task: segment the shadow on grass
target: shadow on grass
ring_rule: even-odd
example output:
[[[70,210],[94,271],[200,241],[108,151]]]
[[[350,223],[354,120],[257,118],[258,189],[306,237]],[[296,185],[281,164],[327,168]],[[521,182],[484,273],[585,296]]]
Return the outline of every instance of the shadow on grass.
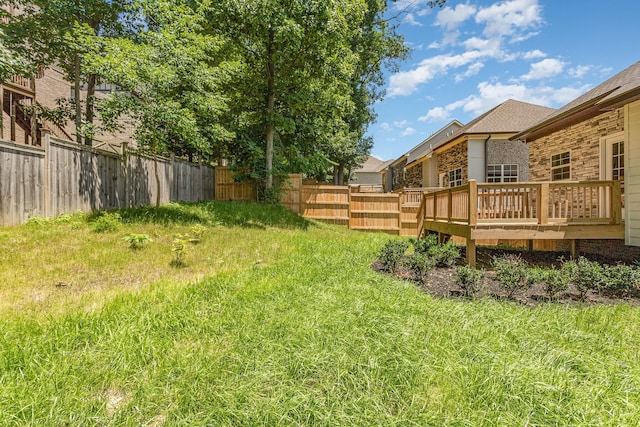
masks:
[[[251,202],[230,202],[209,201],[193,203],[170,203],[157,208],[149,206],[127,209],[119,211],[122,221],[126,223],[150,223],[166,225],[177,224],[193,224],[235,226],[262,229],[270,227],[307,230],[312,223],[300,216],[287,210],[283,207]],[[100,213],[91,215],[95,217]]]

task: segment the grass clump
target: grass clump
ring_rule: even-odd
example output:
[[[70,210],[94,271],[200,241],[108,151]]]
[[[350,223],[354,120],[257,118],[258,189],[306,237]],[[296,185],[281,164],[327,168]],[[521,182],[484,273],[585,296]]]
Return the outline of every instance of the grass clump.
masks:
[[[116,231],[120,227],[122,223],[122,219],[121,215],[117,212],[101,212],[95,219],[93,223],[93,231],[97,233],[103,233],[112,232]]]
[[[153,241],[148,234],[134,233],[130,233],[123,237],[123,240],[129,244],[130,249],[137,250],[142,248],[149,243]]]

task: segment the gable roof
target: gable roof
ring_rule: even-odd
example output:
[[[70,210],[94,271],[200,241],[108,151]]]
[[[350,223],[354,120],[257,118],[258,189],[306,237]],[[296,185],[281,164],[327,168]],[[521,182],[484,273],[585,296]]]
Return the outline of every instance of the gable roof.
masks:
[[[427,138],[407,152],[407,165],[412,163],[425,157],[446,140],[451,135],[457,132],[463,125],[462,123],[454,119],[442,128],[432,134]]]
[[[521,131],[538,122],[555,111],[554,109],[534,104],[509,99],[481,115],[463,127],[455,133],[441,145],[445,145],[455,140],[464,135],[504,133],[516,133]]]
[[[612,109],[640,98],[640,61],[639,61],[562,107],[532,126],[524,130],[512,138],[529,137],[533,136],[538,137],[552,132],[563,126],[559,123],[573,124],[579,116],[578,122],[593,117],[608,109]]]

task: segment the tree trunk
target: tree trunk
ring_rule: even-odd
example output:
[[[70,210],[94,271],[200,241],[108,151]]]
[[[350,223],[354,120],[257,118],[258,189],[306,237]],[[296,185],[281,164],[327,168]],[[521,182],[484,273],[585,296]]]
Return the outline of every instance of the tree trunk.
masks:
[[[96,75],[91,73],[88,77],[87,88],[87,95],[85,109],[85,119],[88,124],[93,124],[94,116],[94,99],[96,83]],[[91,147],[92,143],[92,136],[85,138],[85,144]]]
[[[267,114],[266,133],[265,137],[266,141],[266,148],[265,152],[266,162],[266,189],[269,190],[273,187],[273,143],[275,128],[273,118],[275,107],[275,65],[273,61],[273,47],[274,31],[270,28],[267,43],[267,53],[266,64],[268,76],[267,86]]]
[[[80,66],[80,55],[76,52],[74,56],[74,86],[75,108],[75,118],[76,136],[76,140],[78,144],[82,144],[82,137],[81,133],[82,121],[82,112],[80,98],[80,75],[81,71]]]
[[[344,165],[342,164],[337,164],[339,165],[334,165],[334,177],[333,182],[334,180],[334,185],[344,185]]]

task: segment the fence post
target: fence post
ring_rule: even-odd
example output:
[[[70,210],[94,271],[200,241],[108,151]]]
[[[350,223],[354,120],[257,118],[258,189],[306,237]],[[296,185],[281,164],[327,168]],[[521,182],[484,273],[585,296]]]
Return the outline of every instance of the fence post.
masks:
[[[404,190],[403,190],[399,193],[398,200],[398,235],[402,235],[402,202],[404,195]]]
[[[537,201],[538,224],[543,225],[548,225],[548,213],[549,191],[549,182],[543,182],[540,187],[538,196]]]
[[[447,216],[449,224],[451,222],[452,214],[452,192],[451,188],[448,189],[447,210]]]
[[[348,228],[351,229],[351,189],[348,185],[347,187],[348,205],[347,210],[348,208]]]
[[[478,197],[477,180],[473,179],[469,180],[469,184],[468,217],[468,223],[470,226],[474,226],[477,224],[478,214]]]
[[[51,146],[50,141],[51,134],[48,129],[41,129],[41,146],[44,150],[44,156],[43,191],[42,189],[43,197],[43,216],[48,217],[52,215],[51,210],[51,169],[50,162],[51,164]]]

